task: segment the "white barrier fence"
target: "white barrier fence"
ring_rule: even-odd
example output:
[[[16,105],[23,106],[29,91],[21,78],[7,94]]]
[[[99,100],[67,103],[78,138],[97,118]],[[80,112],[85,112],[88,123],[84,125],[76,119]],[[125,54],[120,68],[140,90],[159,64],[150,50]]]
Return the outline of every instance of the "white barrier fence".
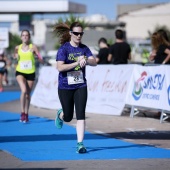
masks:
[[[170,89],[169,91],[170,85],[170,81],[169,76],[170,70],[170,66],[142,66],[136,65],[133,74],[129,88],[129,92],[127,95],[126,104],[138,106],[164,110],[170,111]]]
[[[168,111],[170,111],[170,75],[169,77],[170,70],[170,66],[160,65],[162,66],[151,66],[129,65],[98,65],[97,67],[93,67],[87,66],[86,71],[86,75],[88,87],[88,99],[87,104],[86,111],[91,113],[106,114],[117,115],[121,115],[122,111],[126,104],[133,106],[139,106],[146,107]],[[57,109],[61,107],[58,96],[57,87],[58,89],[58,72],[56,68],[52,67],[43,67],[40,71],[38,82],[32,96],[31,103],[33,105],[39,107],[51,109]]]

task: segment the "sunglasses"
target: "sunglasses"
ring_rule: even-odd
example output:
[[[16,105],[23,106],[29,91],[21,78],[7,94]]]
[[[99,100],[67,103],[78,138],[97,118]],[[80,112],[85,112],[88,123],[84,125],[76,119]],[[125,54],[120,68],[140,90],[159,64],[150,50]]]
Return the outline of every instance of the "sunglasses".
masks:
[[[77,35],[83,36],[84,32],[75,32],[71,31],[74,35],[79,36]]]

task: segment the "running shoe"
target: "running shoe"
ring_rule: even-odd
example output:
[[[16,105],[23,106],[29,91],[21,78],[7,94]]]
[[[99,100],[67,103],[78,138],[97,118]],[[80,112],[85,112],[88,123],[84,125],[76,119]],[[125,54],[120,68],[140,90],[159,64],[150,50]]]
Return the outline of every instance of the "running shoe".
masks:
[[[60,116],[60,114],[64,111],[61,109],[60,108],[57,112],[57,114],[55,120],[55,126],[59,129],[61,129],[63,125],[63,120],[61,120],[59,116]]]
[[[20,120],[18,121],[23,122],[25,119],[25,113],[21,113],[20,118]]]
[[[77,148],[76,152],[79,153],[86,153],[87,151],[83,144],[83,142],[79,142],[78,144],[77,142]]]
[[[28,114],[25,114],[25,121],[24,119],[23,123],[28,123],[29,121]]]

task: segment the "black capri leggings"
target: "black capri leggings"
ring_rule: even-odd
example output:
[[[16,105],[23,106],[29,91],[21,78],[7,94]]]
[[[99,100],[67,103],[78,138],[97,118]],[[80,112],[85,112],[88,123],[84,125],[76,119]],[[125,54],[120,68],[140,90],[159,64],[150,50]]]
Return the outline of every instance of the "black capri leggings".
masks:
[[[62,107],[64,113],[63,120],[66,122],[70,122],[73,118],[74,110],[74,106],[75,104],[76,116],[77,120],[85,120],[85,113],[87,98],[87,86],[81,88],[72,90],[58,89],[58,93],[59,97]]]

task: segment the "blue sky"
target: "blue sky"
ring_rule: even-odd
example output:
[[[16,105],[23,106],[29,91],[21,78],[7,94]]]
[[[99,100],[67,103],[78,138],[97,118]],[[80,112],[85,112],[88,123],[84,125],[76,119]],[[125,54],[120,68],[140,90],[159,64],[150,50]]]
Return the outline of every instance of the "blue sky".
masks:
[[[106,15],[109,19],[114,20],[116,19],[117,13],[117,5],[120,4],[135,4],[152,3],[157,3],[170,2],[170,0],[70,0],[71,2],[82,3],[80,4],[85,4],[87,9],[87,13],[86,14],[78,15],[79,16],[88,16],[94,14],[99,14]],[[46,15],[43,17],[52,18],[56,18],[56,15],[50,16],[52,15]],[[65,16],[63,15],[57,15],[60,16]]]

